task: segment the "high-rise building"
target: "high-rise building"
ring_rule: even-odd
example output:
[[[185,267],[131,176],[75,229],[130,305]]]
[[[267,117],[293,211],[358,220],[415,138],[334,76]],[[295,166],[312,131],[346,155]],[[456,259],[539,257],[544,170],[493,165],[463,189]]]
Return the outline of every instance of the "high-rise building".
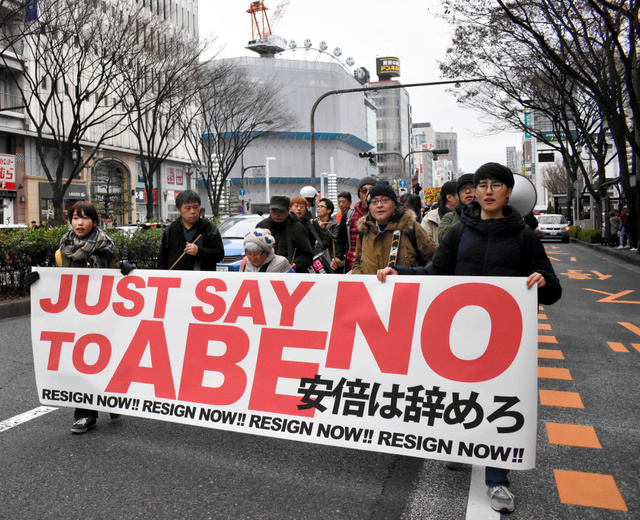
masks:
[[[429,121],[425,123],[414,123],[412,127],[413,131],[412,140],[412,148],[414,151],[423,150],[430,150],[434,149],[436,140],[435,135],[435,130]],[[435,186],[434,181],[434,177],[433,158],[431,153],[413,153],[415,169],[418,168],[418,182],[422,188],[431,188]]]
[[[439,162],[443,160],[449,160],[450,163],[448,171],[451,171],[453,178],[456,179],[459,173],[458,158],[458,136],[457,132],[449,131],[451,132],[436,132],[436,148],[441,149],[449,149],[449,155],[441,155],[439,158]]]

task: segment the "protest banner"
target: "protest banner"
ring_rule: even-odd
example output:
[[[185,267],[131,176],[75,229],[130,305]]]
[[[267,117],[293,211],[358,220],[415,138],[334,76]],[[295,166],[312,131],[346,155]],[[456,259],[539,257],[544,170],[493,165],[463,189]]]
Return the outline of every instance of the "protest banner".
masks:
[[[31,303],[34,362],[39,399],[43,404],[84,408],[285,439],[419,457],[475,463],[514,469],[531,469],[535,464],[537,401],[537,294],[526,289],[525,278],[392,276],[383,285],[374,276],[343,276],[136,270],[124,278],[117,270],[39,268],[40,281],[32,287]]]

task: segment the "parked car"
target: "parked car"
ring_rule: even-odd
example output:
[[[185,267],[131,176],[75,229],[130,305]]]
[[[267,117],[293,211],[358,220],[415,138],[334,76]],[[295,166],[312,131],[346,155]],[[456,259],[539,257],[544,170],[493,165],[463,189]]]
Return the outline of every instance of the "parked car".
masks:
[[[569,223],[563,215],[559,214],[542,214],[537,216],[538,224],[537,232],[540,239],[553,238],[559,238],[563,242],[569,242],[570,237],[569,230]]]
[[[225,253],[224,259],[217,266],[217,271],[239,271],[241,261],[244,256],[244,251],[243,240],[247,233],[255,228],[256,224],[263,220],[264,217],[256,214],[246,214],[231,217],[222,222],[218,227],[222,237]]]

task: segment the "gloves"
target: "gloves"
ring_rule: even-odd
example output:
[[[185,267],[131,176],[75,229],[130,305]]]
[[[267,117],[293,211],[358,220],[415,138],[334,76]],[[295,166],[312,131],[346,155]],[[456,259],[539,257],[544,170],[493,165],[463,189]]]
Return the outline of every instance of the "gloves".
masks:
[[[24,278],[24,282],[25,288],[29,289],[32,284],[39,280],[40,276],[38,272],[36,271],[32,271],[28,273],[27,273]]]
[[[120,272],[121,270],[122,275],[126,276],[127,275],[133,270],[136,268],[136,265],[131,263],[126,262],[122,262]]]

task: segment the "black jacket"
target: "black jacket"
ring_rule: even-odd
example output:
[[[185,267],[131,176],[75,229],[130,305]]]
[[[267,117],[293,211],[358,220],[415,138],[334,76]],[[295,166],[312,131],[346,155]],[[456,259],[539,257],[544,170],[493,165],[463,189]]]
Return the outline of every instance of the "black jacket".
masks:
[[[546,285],[538,290],[539,301],[543,304],[553,304],[561,297],[562,289],[538,236],[527,227],[525,236],[529,242],[522,248],[521,231],[525,226],[523,218],[513,207],[505,206],[503,210],[504,218],[487,220],[480,219],[480,207],[477,202],[473,202],[463,209],[460,222],[456,223],[443,238],[430,263],[425,267],[411,268],[397,267],[399,274],[459,275],[466,276],[528,276],[534,272],[544,275]],[[455,226],[465,226],[461,234],[454,232]]]
[[[185,254],[174,268],[176,270],[192,270],[215,271],[217,262],[221,261],[224,257],[224,248],[221,236],[217,228],[208,220],[199,218],[195,225],[195,232],[194,239],[200,235],[202,235],[196,243],[199,252],[194,256]],[[158,269],[169,269],[183,253],[187,243],[183,233],[181,216],[166,227],[163,237],[157,263]]]
[[[265,228],[269,229],[274,237],[276,242],[274,250],[275,254],[286,257],[290,263],[296,264],[296,272],[301,273],[306,273],[311,265],[313,258],[313,254],[307,231],[298,218],[293,214],[289,213],[287,219],[281,223],[277,223],[269,216],[257,224],[255,228]]]
[[[308,213],[300,221],[307,231],[307,235],[311,245],[312,250],[315,254],[329,248],[332,244],[332,237],[328,232],[324,230],[316,220],[312,220]],[[316,235],[320,238],[321,244],[317,244]],[[312,226],[316,233],[314,233],[311,228]]]

